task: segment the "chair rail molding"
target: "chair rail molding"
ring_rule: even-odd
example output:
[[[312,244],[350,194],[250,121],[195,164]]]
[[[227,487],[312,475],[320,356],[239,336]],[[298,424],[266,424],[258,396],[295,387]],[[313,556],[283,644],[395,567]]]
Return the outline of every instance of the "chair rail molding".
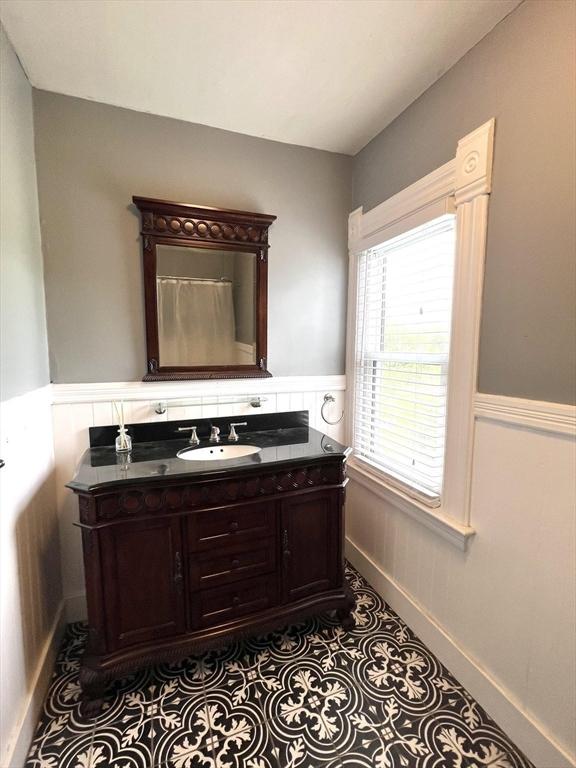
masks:
[[[475,418],[510,424],[535,430],[570,436],[576,439],[576,405],[564,404],[544,401],[540,401],[483,393],[476,393],[474,407]]]
[[[126,400],[145,401],[209,397],[213,399],[221,395],[238,395],[276,393],[327,391],[332,390],[342,391],[346,389],[346,375],[299,376],[275,377],[267,379],[200,380],[181,382],[147,382],[135,381],[125,382],[61,383],[52,385],[52,401],[54,405],[88,402],[103,402],[122,399]]]

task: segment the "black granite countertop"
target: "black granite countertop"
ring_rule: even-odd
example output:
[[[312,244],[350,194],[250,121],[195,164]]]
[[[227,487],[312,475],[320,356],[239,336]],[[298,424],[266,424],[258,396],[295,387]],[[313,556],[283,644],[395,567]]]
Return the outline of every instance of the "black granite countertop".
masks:
[[[127,485],[144,481],[149,482],[189,478],[200,475],[215,477],[277,465],[286,465],[302,461],[315,461],[331,456],[346,458],[351,450],[333,439],[308,426],[307,411],[278,414],[261,414],[245,417],[224,417],[128,425],[128,432],[133,436],[133,448],[129,456],[116,454],[114,444],[117,427],[90,428],[90,448],[83,454],[74,477],[66,486],[76,491],[93,491],[110,486]],[[239,442],[229,443],[224,436],[219,445],[251,445],[261,447],[261,452],[244,457],[219,461],[189,461],[178,457],[177,452],[189,447],[188,440],[177,431],[180,426],[196,425],[201,442],[198,448],[213,446],[208,440],[211,425],[219,426],[223,435],[227,435],[229,422],[247,420],[248,427],[238,428]]]

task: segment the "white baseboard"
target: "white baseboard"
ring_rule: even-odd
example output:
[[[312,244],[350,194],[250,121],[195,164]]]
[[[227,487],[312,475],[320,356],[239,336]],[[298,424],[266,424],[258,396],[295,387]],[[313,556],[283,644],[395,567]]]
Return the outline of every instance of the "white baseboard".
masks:
[[[346,543],[346,557],[358,569],[385,600],[406,622],[427,646],[451,672],[538,768],[576,768],[576,759],[565,751],[554,739],[547,729],[525,710],[513,694],[505,689],[443,629],[441,625],[374,561],[348,537]]]
[[[61,643],[65,627],[65,619],[64,602],[61,602],[50,630],[47,636],[35,670],[33,675],[29,693],[22,705],[22,713],[14,729],[11,741],[12,747],[2,763],[0,768],[22,768],[26,759],[34,733],[51,680],[59,647]]]

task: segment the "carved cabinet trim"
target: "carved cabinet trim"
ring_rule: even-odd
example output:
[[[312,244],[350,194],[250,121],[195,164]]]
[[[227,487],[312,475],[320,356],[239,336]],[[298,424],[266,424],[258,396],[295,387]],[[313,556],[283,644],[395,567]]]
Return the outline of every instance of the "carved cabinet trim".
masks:
[[[337,461],[306,465],[281,471],[271,471],[248,475],[244,473],[240,476],[219,480],[207,480],[190,483],[176,482],[166,486],[158,484],[146,489],[136,487],[107,493],[102,491],[95,497],[80,494],[80,522],[88,525],[117,519],[133,517],[140,514],[156,514],[208,508],[290,492],[342,483],[345,479],[344,466]]]

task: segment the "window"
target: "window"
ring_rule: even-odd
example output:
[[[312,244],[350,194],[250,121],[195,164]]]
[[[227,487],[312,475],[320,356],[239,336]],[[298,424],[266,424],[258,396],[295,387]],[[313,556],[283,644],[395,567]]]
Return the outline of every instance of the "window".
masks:
[[[452,160],[367,212],[360,207],[350,214],[348,236],[350,257],[347,352],[347,441],[354,449],[347,466],[350,479],[464,550],[474,530],[470,525],[470,504],[474,441],[474,412],[483,274],[495,123],[492,119],[460,140]]]
[[[364,251],[358,256],[357,269],[355,391],[353,430],[353,446],[357,456],[388,475],[391,480],[431,505],[438,506],[442,492],[446,422],[447,389],[455,247],[455,215],[447,214]]]

